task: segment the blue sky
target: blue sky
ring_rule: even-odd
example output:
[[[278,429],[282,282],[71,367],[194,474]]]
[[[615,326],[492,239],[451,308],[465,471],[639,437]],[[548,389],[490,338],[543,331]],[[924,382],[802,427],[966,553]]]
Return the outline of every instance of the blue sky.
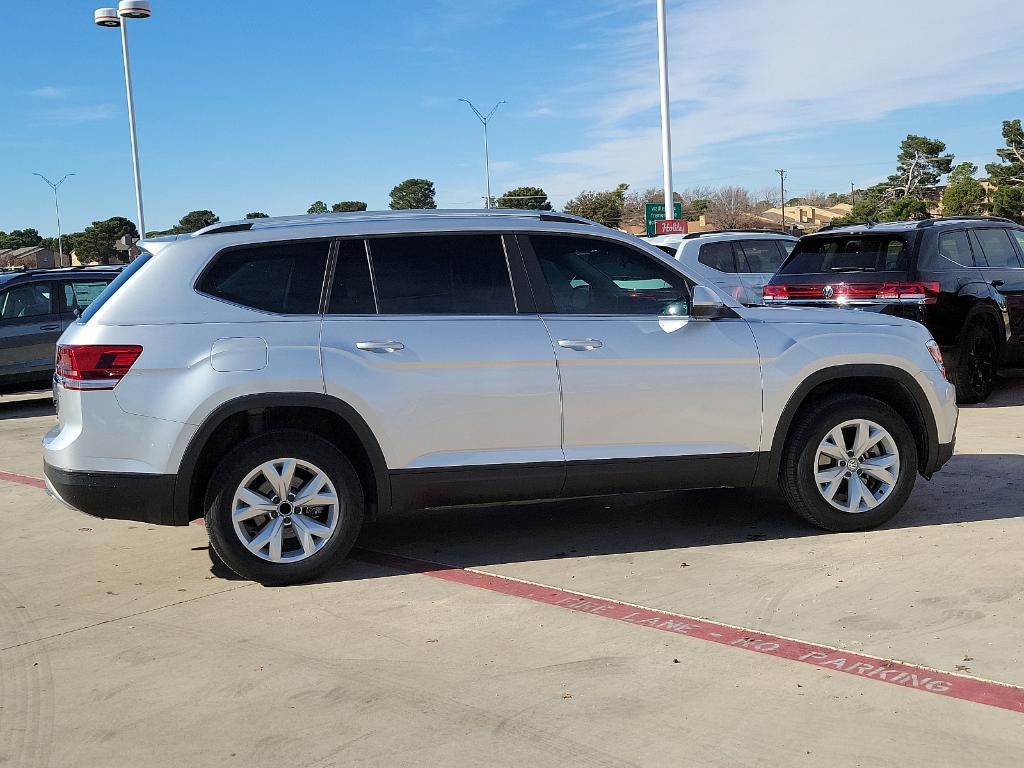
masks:
[[[313,200],[363,199],[373,208],[387,207],[389,188],[409,176],[433,179],[443,207],[478,207],[484,195],[480,125],[458,97],[469,97],[483,109],[506,98],[490,129],[494,193],[519,184],[541,185],[558,205],[584,188],[610,188],[622,180],[639,189],[661,184],[654,0],[326,0],[193,2],[153,0],[154,17],[129,26],[148,228],[168,228],[188,209],[211,208],[225,221],[257,209],[273,214],[302,213]],[[668,0],[676,188],[737,183],[757,191],[778,182],[773,169],[786,167],[791,192],[842,190],[874,181],[891,171],[898,143],[909,131],[941,138],[959,158],[985,164],[1000,144],[1000,120],[1024,115],[1024,2],[1005,0],[968,4],[951,0],[862,0],[845,4],[788,0]],[[71,232],[112,214],[135,218],[119,33],[92,25],[93,1],[1,2],[17,8],[18,29],[8,25],[0,60],[0,231],[30,226],[55,235],[51,193],[32,171],[55,177],[76,172],[60,191],[64,229]]]

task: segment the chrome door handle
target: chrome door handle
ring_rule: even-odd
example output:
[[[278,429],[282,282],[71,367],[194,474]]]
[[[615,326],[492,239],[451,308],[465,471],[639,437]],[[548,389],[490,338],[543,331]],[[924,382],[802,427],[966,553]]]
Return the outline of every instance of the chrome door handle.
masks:
[[[557,342],[560,347],[581,351],[590,351],[602,347],[603,343],[599,340],[589,339],[561,339]]]
[[[355,346],[361,350],[386,353],[390,353],[400,351],[406,347],[401,341],[358,341]]]
[[[60,326],[58,322],[53,324],[47,324],[39,326],[39,330],[44,331],[48,331],[59,330]]]

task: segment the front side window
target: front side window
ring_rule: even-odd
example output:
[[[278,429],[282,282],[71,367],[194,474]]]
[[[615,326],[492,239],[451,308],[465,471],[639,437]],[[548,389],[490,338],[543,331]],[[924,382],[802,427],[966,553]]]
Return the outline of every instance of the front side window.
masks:
[[[508,266],[501,236],[493,234],[421,235],[373,238],[368,240],[379,312],[384,314],[514,315],[516,309]]]
[[[51,287],[49,283],[30,283],[23,285],[15,286],[0,294],[0,319],[4,320],[52,314]]]
[[[702,264],[720,272],[729,273],[737,273],[737,268],[732,244],[728,242],[714,242],[701,245],[698,260]]]
[[[197,283],[197,289],[212,296],[254,309],[281,314],[315,314],[319,312],[320,300],[330,244],[326,241],[278,244],[240,248],[220,253]]]
[[[980,244],[987,266],[995,268],[1016,268],[1021,266],[1009,237],[1007,230],[999,228],[983,228],[973,230],[977,240]]]
[[[782,262],[784,252],[777,246],[777,241],[771,240],[743,240],[735,244],[742,250],[743,258],[741,271],[753,273],[760,273],[775,274]]]
[[[835,237],[816,237],[801,239],[797,244],[791,257],[779,271],[785,274],[903,271],[909,269],[909,258],[912,242],[911,236],[885,235],[847,235]]]
[[[689,289],[685,278],[647,255],[621,244],[593,238],[549,235],[531,235],[530,240],[551,294],[556,312],[566,314],[617,314],[630,315],[689,314]]]

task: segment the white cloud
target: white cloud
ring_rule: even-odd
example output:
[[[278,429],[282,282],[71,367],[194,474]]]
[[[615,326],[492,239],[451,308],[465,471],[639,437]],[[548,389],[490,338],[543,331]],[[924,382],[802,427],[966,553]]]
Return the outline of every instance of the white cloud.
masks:
[[[57,99],[64,98],[67,94],[67,90],[53,86],[45,86],[29,91],[29,95],[39,98],[46,99]]]
[[[695,0],[669,3],[669,48],[675,164],[682,170],[695,165],[702,149],[727,142],[790,138],[811,133],[824,125],[873,121],[897,110],[1024,89],[1024,4],[1016,0],[990,0],[982,8],[955,0],[865,0],[854,3],[811,3],[804,0],[736,0],[727,3]],[[618,28],[605,40],[608,58],[588,64],[588,72],[599,66],[605,72],[596,94],[579,93],[579,109],[594,122],[581,147],[540,157],[549,172],[545,181],[553,189],[605,188],[625,179],[644,184],[657,180],[660,163],[656,34],[651,3],[650,19],[625,29]]]
[[[107,119],[115,115],[117,110],[109,104],[78,106],[47,110],[36,114],[35,120],[41,123],[53,125],[72,125]]]

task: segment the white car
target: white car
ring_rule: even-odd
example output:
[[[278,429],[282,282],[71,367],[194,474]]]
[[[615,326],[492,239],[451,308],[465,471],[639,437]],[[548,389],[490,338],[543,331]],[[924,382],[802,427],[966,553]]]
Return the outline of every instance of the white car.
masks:
[[[95,516],[180,526],[203,516],[213,549],[237,573],[268,584],[310,579],[350,550],[364,519],[396,510],[701,487],[779,486],[794,510],[818,526],[843,532],[876,526],[894,516],[910,495],[916,475],[936,472],[952,454],[957,411],[937,347],[921,325],[894,316],[836,310],[747,308],[653,246],[584,219],[549,212],[495,210],[358,212],[218,224],[191,235],[143,241],[144,253],[62,334],[55,383],[59,422],[43,439],[47,488],[64,503]]]
[[[763,304],[763,288],[795,247],[798,238],[789,235],[758,230],[730,230],[677,235],[663,235],[645,239],[651,244],[657,246],[697,272],[706,274],[712,282],[741,303],[750,306]]]

